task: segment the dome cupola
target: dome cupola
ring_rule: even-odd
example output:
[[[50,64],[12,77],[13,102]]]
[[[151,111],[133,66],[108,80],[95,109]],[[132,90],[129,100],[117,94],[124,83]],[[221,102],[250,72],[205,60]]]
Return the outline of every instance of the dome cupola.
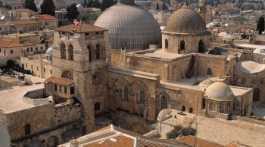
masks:
[[[159,44],[161,37],[160,31],[160,27],[156,21],[150,13],[143,9],[138,7],[121,3],[117,3],[117,4],[109,8],[102,13],[96,21],[94,25],[107,29],[109,32],[109,37],[110,45],[112,49],[122,49],[120,48],[129,49],[146,49],[151,44]]]
[[[183,6],[183,7],[173,13],[170,17],[168,21],[167,25],[165,29],[166,32],[178,33],[181,34],[201,34],[207,32],[206,29],[206,25],[202,17],[196,12],[187,7],[188,6]]]

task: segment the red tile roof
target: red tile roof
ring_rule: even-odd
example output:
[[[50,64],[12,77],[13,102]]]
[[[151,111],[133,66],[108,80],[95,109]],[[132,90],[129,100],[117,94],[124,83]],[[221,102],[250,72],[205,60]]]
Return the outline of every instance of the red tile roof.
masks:
[[[219,144],[208,141],[203,139],[197,138],[196,138],[193,136],[183,136],[176,139],[179,141],[185,143],[192,146],[196,146],[194,145],[197,144],[196,147],[224,147],[224,146]]]
[[[42,14],[44,15],[39,15],[39,19],[41,20],[48,21],[53,21],[57,20],[56,17],[50,15]]]
[[[19,39],[15,38],[0,38],[0,48],[8,48],[17,47],[21,47],[21,44],[19,43]]]
[[[85,147],[174,147],[190,147],[190,146],[183,143],[180,143],[176,141],[172,142],[155,139],[148,138],[126,130],[110,125],[110,126],[103,128],[84,136],[79,139],[76,139],[80,146],[81,144]]]

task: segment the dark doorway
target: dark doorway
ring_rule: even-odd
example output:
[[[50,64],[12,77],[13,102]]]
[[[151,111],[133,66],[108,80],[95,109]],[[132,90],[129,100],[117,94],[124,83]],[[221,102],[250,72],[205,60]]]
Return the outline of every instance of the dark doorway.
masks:
[[[186,110],[185,106],[182,106],[181,111],[184,111],[182,112],[186,111]]]
[[[254,88],[253,99],[255,101],[259,101],[260,99],[260,90],[258,88]]]
[[[205,53],[206,51],[205,45],[203,41],[201,40],[200,40],[198,45],[198,49],[199,53]]]

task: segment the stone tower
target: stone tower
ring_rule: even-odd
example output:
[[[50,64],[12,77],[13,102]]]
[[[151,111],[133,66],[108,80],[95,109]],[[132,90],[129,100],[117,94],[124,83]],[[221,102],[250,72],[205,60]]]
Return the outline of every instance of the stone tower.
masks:
[[[54,67],[53,72],[53,76],[58,77],[69,79],[73,80],[75,89],[75,97],[81,102],[83,110],[84,130],[88,132],[93,130],[95,121],[95,114],[100,113],[105,110],[104,100],[106,92],[106,70],[107,66],[106,61],[106,48],[108,47],[107,42],[107,32],[102,28],[87,24],[78,24],[76,25],[70,25],[61,27],[56,30],[54,38],[54,46],[52,62]]]
[[[207,17],[206,19],[207,11],[207,0],[199,0],[198,7],[199,5],[199,13],[204,20],[206,22]]]

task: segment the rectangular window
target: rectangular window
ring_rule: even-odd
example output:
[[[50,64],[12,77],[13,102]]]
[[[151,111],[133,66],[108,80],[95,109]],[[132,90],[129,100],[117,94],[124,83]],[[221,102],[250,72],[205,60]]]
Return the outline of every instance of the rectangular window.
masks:
[[[96,103],[94,107],[95,107],[95,111],[100,111],[101,110],[101,106],[100,103]]]
[[[75,93],[75,91],[74,87],[71,87],[70,89],[70,93],[71,95]]]
[[[54,90],[57,91],[58,89],[58,87],[55,83],[54,88]]]

